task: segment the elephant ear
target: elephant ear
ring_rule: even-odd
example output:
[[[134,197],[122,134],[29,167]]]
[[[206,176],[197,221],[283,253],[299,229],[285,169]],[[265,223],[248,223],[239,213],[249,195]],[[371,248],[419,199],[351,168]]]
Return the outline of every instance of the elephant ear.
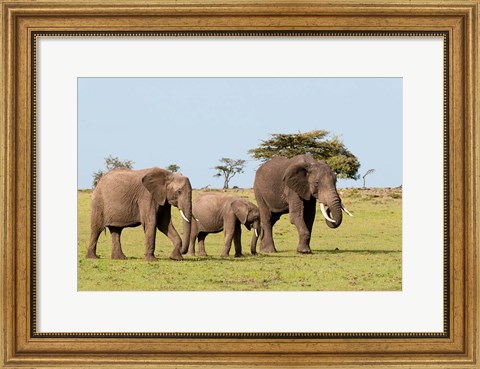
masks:
[[[244,224],[246,223],[248,215],[248,204],[241,200],[236,200],[232,202],[231,206],[233,210],[234,213],[241,223]]]
[[[163,206],[166,200],[167,184],[168,173],[160,169],[155,169],[146,174],[142,179],[143,184],[152,195],[155,200],[159,205]]]
[[[285,172],[283,179],[286,185],[297,193],[301,198],[308,201],[311,197],[308,180],[308,173],[307,169],[309,164],[304,162],[305,163],[295,163],[290,165]]]

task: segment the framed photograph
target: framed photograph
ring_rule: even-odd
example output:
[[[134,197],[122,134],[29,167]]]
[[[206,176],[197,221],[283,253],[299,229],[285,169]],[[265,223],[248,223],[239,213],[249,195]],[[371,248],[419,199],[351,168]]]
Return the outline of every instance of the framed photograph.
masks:
[[[334,4],[322,0],[294,3],[279,1],[258,2],[121,2],[1,1],[2,28],[1,221],[1,362],[4,367],[278,367],[359,367],[478,368],[479,358],[479,231],[476,210],[479,206],[478,37],[479,1],[427,2],[348,1]]]

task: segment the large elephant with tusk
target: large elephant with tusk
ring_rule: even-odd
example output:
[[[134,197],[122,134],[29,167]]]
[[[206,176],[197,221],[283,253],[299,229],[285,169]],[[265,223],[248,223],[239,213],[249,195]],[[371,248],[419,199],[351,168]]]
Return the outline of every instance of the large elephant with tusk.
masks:
[[[112,259],[126,259],[121,247],[120,238],[123,228],[142,225],[145,233],[145,260],[154,261],[156,228],[169,237],[174,246],[170,258],[174,260],[183,260],[182,251],[187,252],[190,237],[192,212],[192,190],[190,182],[187,177],[159,168],[152,168],[140,170],[132,170],[124,168],[119,168],[111,171],[101,178],[92,194],[91,223],[91,236],[86,258],[97,258],[96,251],[98,237],[105,228],[109,228],[112,235]],[[183,243],[171,220],[171,206],[177,207],[183,219]]]
[[[261,225],[263,233],[260,243],[260,252],[276,252],[276,250],[272,234],[272,228],[282,214],[290,213],[290,222],[296,226],[299,237],[297,252],[302,253],[311,253],[310,242],[313,224],[316,212],[316,203],[318,202],[327,225],[331,228],[337,228],[342,222],[342,210],[351,215],[342,203],[336,188],[336,176],[325,161],[318,162],[309,154],[303,154],[289,159],[277,156],[260,166],[256,173],[254,184],[254,193],[260,212]]]

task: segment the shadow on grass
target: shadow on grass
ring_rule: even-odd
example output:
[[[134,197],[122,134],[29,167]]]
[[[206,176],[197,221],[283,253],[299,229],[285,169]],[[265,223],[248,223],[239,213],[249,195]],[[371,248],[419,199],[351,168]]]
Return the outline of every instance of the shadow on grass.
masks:
[[[212,261],[226,263],[231,262],[240,263],[255,260],[259,260],[267,258],[271,255],[276,255],[274,254],[258,254],[254,255],[248,254],[243,254],[243,256],[237,257],[231,255],[227,257],[223,257],[218,255],[209,255],[205,257],[195,256],[189,256],[182,261],[193,262],[205,261],[212,262]]]
[[[237,262],[244,262],[278,259],[284,259],[288,258],[295,259],[299,259],[313,257],[321,255],[350,254],[378,255],[401,254],[401,250],[317,250],[313,249],[311,254],[302,254],[287,250],[281,250],[274,253],[267,253],[265,254],[259,253],[255,255],[245,254],[241,257],[236,257],[230,256],[225,258],[215,255],[201,258],[197,257],[191,257],[183,261],[194,261],[192,262],[202,261]]]
[[[351,250],[345,249],[347,250],[313,250],[313,253],[326,254],[342,254],[346,253],[359,254],[390,254],[401,253],[401,250]]]
[[[311,254],[302,254],[289,250],[280,250],[275,253],[259,253],[255,255],[245,254],[241,257],[235,257],[232,255],[228,257],[223,257],[216,255],[210,255],[205,257],[193,256],[184,256],[183,260],[177,262],[186,263],[194,263],[209,262],[213,261],[218,262],[233,262],[237,263],[255,261],[259,261],[265,259],[272,259],[279,258],[283,259],[288,258],[295,259],[308,258],[317,255],[354,254],[378,255],[401,254],[402,250],[369,250],[365,249],[359,250],[324,250],[313,249]],[[84,259],[94,261],[107,260],[115,262],[128,262],[129,260],[136,261],[142,261],[153,265],[157,262],[163,262],[167,261],[172,263],[176,262],[168,257],[162,256],[157,256],[157,261],[151,262],[145,261],[143,257],[130,257],[126,260],[113,260],[108,257],[104,258],[100,256],[99,259]]]
[[[361,250],[319,250],[313,249],[311,254],[305,254],[297,253],[293,251],[279,251],[276,253],[261,254],[255,257],[266,258],[270,258],[272,259],[277,258],[286,259],[284,258],[299,259],[313,257],[321,255],[349,254],[360,255],[362,254],[367,255],[380,255],[401,254],[402,250],[369,250],[365,249]]]
[[[156,256],[157,260],[155,261],[145,261],[143,257],[137,257],[135,256],[129,257],[125,260],[116,260],[109,257],[103,257],[99,255],[99,259],[89,259],[83,258],[81,262],[85,261],[90,263],[106,261],[114,263],[128,263],[128,261],[138,261],[153,265],[159,262],[170,262],[174,263],[177,262],[181,263],[186,262],[207,262],[212,260],[229,262],[227,261],[235,261],[237,262],[250,260],[255,259],[261,259],[267,256],[261,255],[244,255],[241,257],[237,257],[231,256],[227,257],[215,256],[217,255],[203,257],[195,256],[184,256],[183,260],[179,261],[173,260],[166,256]]]

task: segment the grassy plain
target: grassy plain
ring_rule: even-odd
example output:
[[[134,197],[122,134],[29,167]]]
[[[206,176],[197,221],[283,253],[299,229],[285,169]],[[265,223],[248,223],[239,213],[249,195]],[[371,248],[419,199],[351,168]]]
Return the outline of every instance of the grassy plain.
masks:
[[[122,236],[122,247],[129,260],[110,260],[111,238],[109,232],[100,236],[97,251],[100,258],[96,260],[85,259],[89,236],[90,208],[91,191],[78,191],[78,290],[85,291],[171,291],[233,291],[237,290],[260,291],[381,291],[402,290],[402,229],[401,214],[402,194],[401,189],[338,189],[343,201],[354,217],[345,216],[342,225],[336,229],[328,229],[318,209],[313,231],[311,246],[313,255],[302,255],[295,253],[298,238],[296,228],[290,224],[288,215],[283,215],[274,228],[274,237],[278,253],[254,256],[250,255],[250,242],[252,233],[242,226],[242,241],[244,258],[233,258],[233,244],[230,258],[220,258],[223,241],[223,233],[208,235],[205,242],[208,258],[187,256],[183,262],[175,262],[168,259],[173,246],[163,233],[157,232],[156,256],[160,259],[154,263],[144,262],[144,236],[142,227],[124,229]],[[228,191],[244,197],[255,203],[252,189],[238,189]],[[173,222],[181,234],[181,219],[177,209],[172,208]],[[194,190],[194,198],[202,191]]]

